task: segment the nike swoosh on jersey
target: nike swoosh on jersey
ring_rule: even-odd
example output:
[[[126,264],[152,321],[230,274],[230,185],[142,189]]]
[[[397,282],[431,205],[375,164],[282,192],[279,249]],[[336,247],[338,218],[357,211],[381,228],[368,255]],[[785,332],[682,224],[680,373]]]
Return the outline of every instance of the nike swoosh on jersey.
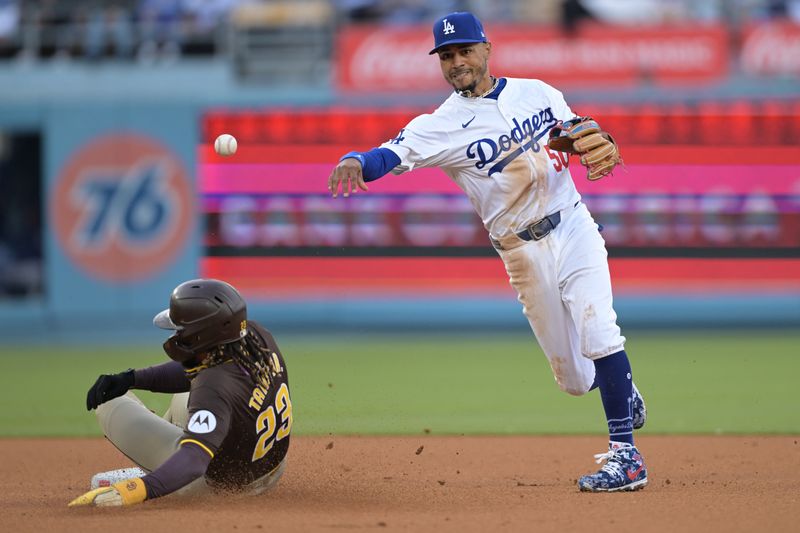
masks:
[[[475,120],[476,116],[473,116],[468,122],[464,123],[462,123],[462,128],[464,128],[468,127],[471,122]]]

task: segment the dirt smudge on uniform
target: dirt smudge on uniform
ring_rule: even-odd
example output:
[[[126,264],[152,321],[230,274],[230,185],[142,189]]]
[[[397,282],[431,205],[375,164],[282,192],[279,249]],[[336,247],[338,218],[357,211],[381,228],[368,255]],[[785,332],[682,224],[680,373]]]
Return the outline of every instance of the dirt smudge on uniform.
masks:
[[[566,359],[558,356],[554,356],[549,359],[550,364],[552,371],[557,383],[562,384],[563,378],[564,367],[566,363]]]
[[[547,192],[547,159],[542,159],[544,150],[540,148],[539,152],[528,151],[529,157],[519,157],[512,161],[502,172],[502,181],[495,175],[499,187],[507,196],[507,212],[515,220],[520,219],[521,214],[530,208],[530,199],[535,196],[541,196]]]

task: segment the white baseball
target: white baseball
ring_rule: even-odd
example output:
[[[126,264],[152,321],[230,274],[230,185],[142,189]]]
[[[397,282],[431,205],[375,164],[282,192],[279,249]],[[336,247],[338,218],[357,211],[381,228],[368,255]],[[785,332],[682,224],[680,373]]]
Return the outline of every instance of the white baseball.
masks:
[[[214,148],[217,154],[224,156],[229,156],[236,153],[238,145],[236,138],[229,134],[221,134],[215,139]]]

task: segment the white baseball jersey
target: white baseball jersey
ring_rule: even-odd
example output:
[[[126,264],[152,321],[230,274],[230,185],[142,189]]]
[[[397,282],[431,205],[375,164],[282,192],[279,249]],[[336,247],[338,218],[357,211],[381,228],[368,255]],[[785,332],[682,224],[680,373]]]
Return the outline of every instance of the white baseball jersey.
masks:
[[[580,198],[567,167],[557,152],[545,148],[549,130],[557,121],[575,117],[560,92],[542,81],[506,78],[506,83],[496,100],[491,98],[468,98],[454,92],[434,113],[416,116],[396,138],[381,145],[397,154],[402,162],[391,172],[398,174],[419,167],[439,167],[466,192],[489,234],[496,238],[519,231],[529,224],[576,203]]]
[[[549,129],[558,121],[575,117],[559,91],[538,80],[507,79],[497,98],[470,98],[454,93],[433,113],[416,117],[394,138],[381,146],[395,152],[401,162],[391,172],[398,174],[419,167],[439,167],[465,191],[490,234],[503,247],[497,251],[505,263],[511,286],[516,290],[524,312],[552,368],[555,378],[562,390],[577,395],[587,392],[594,381],[594,360],[623,350],[625,339],[616,323],[605,244],[587,208],[582,204],[567,166],[567,157],[546,147]],[[562,221],[549,235],[538,241],[523,240],[514,235],[529,225],[559,211]]]

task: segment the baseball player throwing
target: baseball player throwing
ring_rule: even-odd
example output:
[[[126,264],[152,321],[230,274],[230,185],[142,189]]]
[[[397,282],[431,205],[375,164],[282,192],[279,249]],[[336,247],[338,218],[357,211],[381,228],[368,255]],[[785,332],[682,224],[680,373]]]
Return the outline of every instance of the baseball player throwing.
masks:
[[[328,187],[333,197],[368,190],[367,183],[391,172],[397,174],[423,167],[439,167],[469,196],[503,262],[532,329],[550,363],[560,389],[578,396],[599,387],[610,435],[609,451],[595,456],[598,462],[607,461],[598,472],[579,478],[580,490],[596,492],[635,490],[647,484],[647,473],[642,456],[634,445],[633,430],[644,425],[646,414],[644,403],[632,381],[631,370],[612,304],[612,292],[604,240],[576,189],[568,168],[569,152],[579,154],[591,180],[609,174],[620,160],[616,142],[589,117],[576,117],[559,91],[539,80],[499,78],[490,75],[488,63],[492,49],[479,20],[471,13],[456,11],[434,22],[434,48],[445,80],[456,89],[437,110],[414,118],[395,138],[366,152],[349,152],[330,173]]]
[[[87,393],[87,410],[95,409],[105,436],[121,451],[142,468],[115,471],[124,475],[73,500],[69,506],[123,506],[135,504],[175,492],[195,494],[218,489],[257,494],[273,486],[284,472],[292,425],[292,410],[286,366],[276,342],[270,332],[255,322],[247,320],[246,304],[236,289],[225,282],[209,279],[197,279],[180,284],[172,293],[169,307],[154,318],[155,326],[176,331],[163,345],[172,361],[153,367],[100,376]],[[175,394],[166,420],[151,413],[128,389],[141,389]]]

